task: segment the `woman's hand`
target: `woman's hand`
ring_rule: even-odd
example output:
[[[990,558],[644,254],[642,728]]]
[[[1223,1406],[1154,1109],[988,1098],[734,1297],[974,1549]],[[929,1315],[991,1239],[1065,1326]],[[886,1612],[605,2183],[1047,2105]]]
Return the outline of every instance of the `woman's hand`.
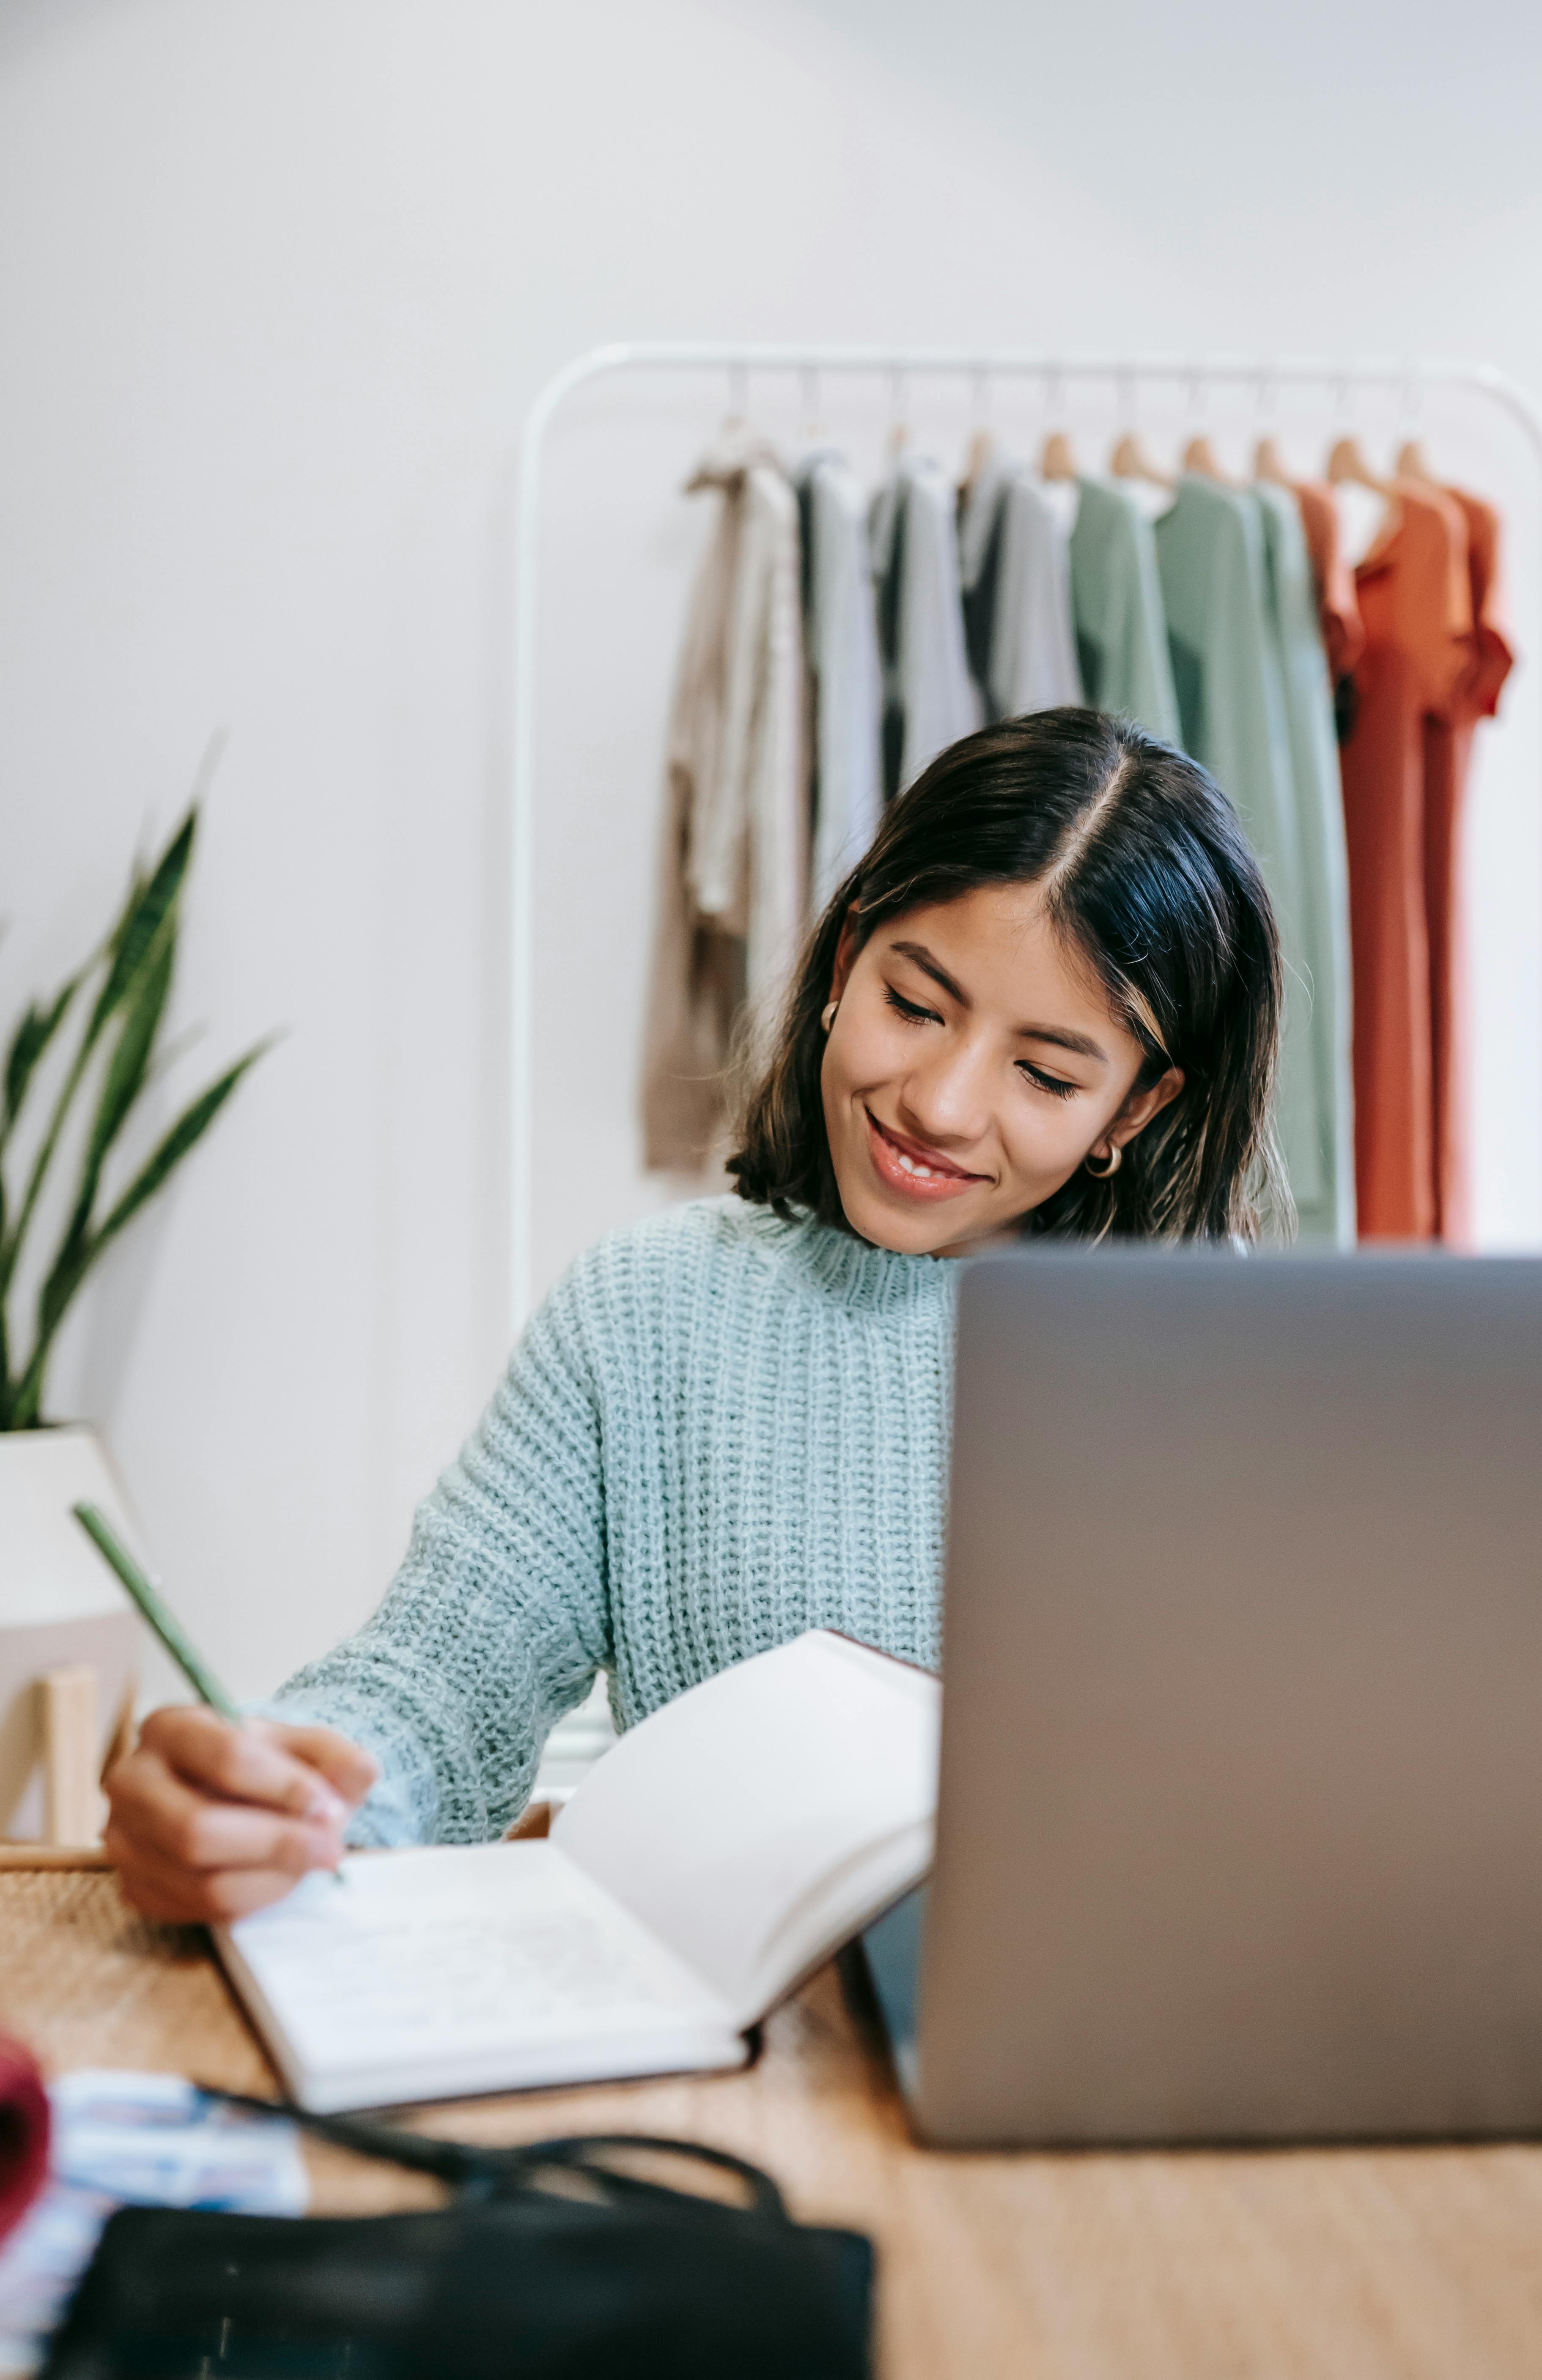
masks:
[[[145,1722],[135,1749],[115,1766],[104,1781],[111,1813],[104,1843],[129,1902],[146,1917],[174,1923],[230,1921],[282,1898],[309,1870],[334,1868],[342,1855],[344,1828],[379,1773],[371,1756],[334,1730],[252,1718],[235,1725],[204,1707],[173,1706],[155,1710]]]

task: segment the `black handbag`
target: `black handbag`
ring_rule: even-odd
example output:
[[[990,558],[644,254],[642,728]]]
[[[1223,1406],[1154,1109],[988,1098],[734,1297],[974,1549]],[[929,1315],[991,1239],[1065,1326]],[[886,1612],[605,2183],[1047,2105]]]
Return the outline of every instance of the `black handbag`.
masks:
[[[483,2149],[379,2126],[284,2109],[310,2129],[355,2149],[438,2175],[458,2194],[433,2212],[356,2218],[288,2218],[142,2207],[115,2213],[53,2344],[43,2380],[867,2380],[873,2253],[863,2235],[794,2223],[771,2178],[747,2162],[697,2143],[620,2134],[556,2139],[516,2149]],[[689,2161],[737,2178],[746,2195],[738,2205],[678,2189],[628,2168],[639,2157]]]

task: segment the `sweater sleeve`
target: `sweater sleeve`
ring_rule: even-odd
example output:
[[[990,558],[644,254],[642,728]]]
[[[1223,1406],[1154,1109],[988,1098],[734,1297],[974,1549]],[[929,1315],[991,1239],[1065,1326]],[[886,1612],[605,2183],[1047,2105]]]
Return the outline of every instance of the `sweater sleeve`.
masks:
[[[262,1710],[276,1718],[329,1724],[370,1750],[381,1764],[381,1779],[350,1829],[350,1840],[370,1844],[487,1840],[500,1836],[528,1801],[547,1732],[588,1694],[598,1668],[612,1660],[600,1413],[577,1284],[570,1275],[538,1311],[471,1439],[417,1512],[407,1556],[379,1610],[353,1637],[296,1674]]]

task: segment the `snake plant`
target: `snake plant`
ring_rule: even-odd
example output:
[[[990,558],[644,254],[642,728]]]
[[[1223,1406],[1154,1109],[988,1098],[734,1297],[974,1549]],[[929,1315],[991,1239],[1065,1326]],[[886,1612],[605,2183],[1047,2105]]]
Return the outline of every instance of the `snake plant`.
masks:
[[[152,866],[135,868],[121,910],[99,949],[50,998],[29,1004],[8,1039],[0,1090],[0,1431],[41,1427],[48,1364],[66,1314],[97,1260],[161,1189],[209,1127],[268,1043],[255,1045],[194,1098],[126,1179],[115,1179],[114,1151],[164,1059],[162,1035],[176,961],[181,894],[196,839],[197,801]],[[41,1099],[45,1074],[57,1083],[23,1163],[18,1163],[14,1143],[30,1093]],[[22,1270],[39,1281],[24,1351],[12,1330]],[[55,1194],[68,1153],[74,1158],[73,1184],[64,1201]],[[63,1066],[42,1067],[57,1041],[61,1059],[73,1031],[75,1044]]]

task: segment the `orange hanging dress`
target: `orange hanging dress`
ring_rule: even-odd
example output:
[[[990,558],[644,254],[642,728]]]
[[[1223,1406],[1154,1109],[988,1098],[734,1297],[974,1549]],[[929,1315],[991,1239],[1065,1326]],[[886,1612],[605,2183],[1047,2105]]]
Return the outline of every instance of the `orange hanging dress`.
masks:
[[[1500,518],[1490,505],[1457,489],[1444,491],[1462,511],[1465,525],[1472,631],[1466,666],[1446,716],[1427,716],[1425,722],[1426,895],[1432,1002],[1432,1070],[1436,1232],[1444,1242],[1465,1248],[1473,1245],[1468,989],[1461,875],[1461,848],[1474,726],[1479,718],[1493,715],[1514,656],[1503,622],[1499,564]]]
[[[1359,611],[1354,573],[1343,556],[1339,506],[1330,487],[1314,482],[1294,484],[1317,596],[1319,621],[1330,678],[1336,690],[1342,679],[1352,674],[1365,648],[1365,632]]]
[[[1443,843],[1427,820],[1427,722],[1451,726],[1475,652],[1466,517],[1460,504],[1441,492],[1400,479],[1392,518],[1354,573],[1366,645],[1354,674],[1355,722],[1342,752],[1353,947],[1356,1183],[1359,1232],[1366,1239],[1427,1240],[1438,1231],[1433,1000],[1427,881],[1429,844]]]

